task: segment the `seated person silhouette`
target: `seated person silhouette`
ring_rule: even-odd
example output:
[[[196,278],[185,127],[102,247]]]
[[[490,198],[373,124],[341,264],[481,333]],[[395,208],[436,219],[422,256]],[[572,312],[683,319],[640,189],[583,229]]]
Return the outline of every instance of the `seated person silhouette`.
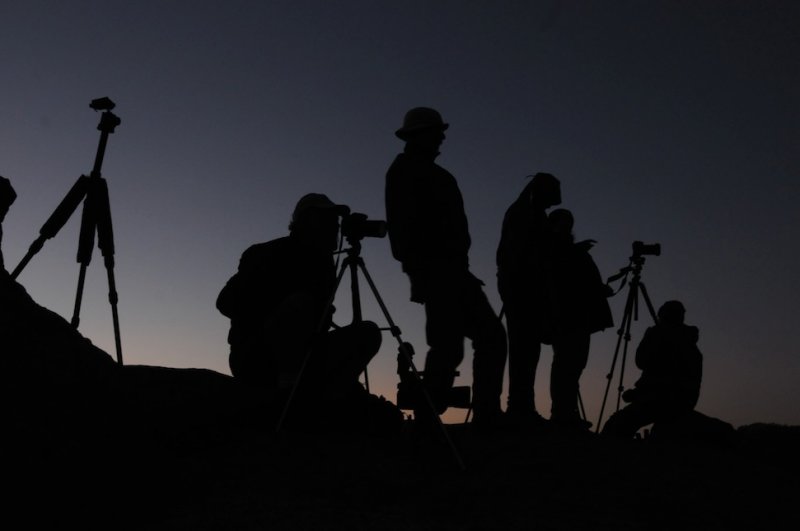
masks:
[[[285,401],[298,381],[294,399],[302,403],[323,397],[327,401],[363,395],[365,391],[358,378],[380,347],[382,334],[375,323],[364,321],[336,328],[332,320],[332,299],[336,285],[336,271],[333,254],[337,247],[340,215],[346,213],[346,207],[334,204],[326,195],[313,193],[302,197],[296,205],[287,236],[249,247],[242,255],[237,273],[231,277],[219,294],[216,304],[219,311],[231,320],[228,341],[230,345],[229,365],[234,379],[274,394],[276,399]]]
[[[643,372],[634,387],[624,392],[621,398],[630,404],[609,418],[602,433],[623,438],[633,438],[639,429],[652,423],[654,431],[660,423],[668,424],[692,413],[698,400],[702,376],[702,355],[697,345],[699,334],[698,328],[684,324],[685,309],[682,303],[673,300],[663,304],[658,311],[658,324],[647,329],[637,349],[635,363]]]

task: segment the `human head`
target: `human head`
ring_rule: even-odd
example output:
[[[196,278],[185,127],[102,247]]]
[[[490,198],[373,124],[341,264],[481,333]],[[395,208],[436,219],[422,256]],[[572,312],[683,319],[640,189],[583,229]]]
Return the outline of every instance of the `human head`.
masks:
[[[407,143],[415,145],[434,151],[438,149],[445,137],[444,131],[448,129],[449,124],[444,122],[439,112],[429,107],[416,107],[409,110],[405,115],[402,127],[395,131],[396,136]]]
[[[679,325],[684,323],[685,309],[682,303],[676,300],[671,300],[664,303],[658,310],[658,318],[660,323],[671,325]]]
[[[400,129],[396,130],[395,135],[402,140],[407,140],[412,136],[420,132],[428,130],[434,130],[443,131],[449,128],[449,124],[443,122],[442,118],[439,112],[431,108],[425,107],[416,107],[409,110],[405,115],[403,125]]]
[[[523,194],[527,201],[533,205],[544,209],[561,204],[561,193],[560,182],[553,174],[539,172],[534,175],[531,181],[524,189]]]
[[[559,208],[560,209],[555,209],[549,213],[548,218],[553,231],[559,234],[572,234],[574,223],[574,218],[571,212],[567,209]]]
[[[309,193],[300,198],[295,207],[289,227],[291,235],[312,247],[332,251],[336,249],[339,227],[339,216],[345,214],[348,210],[346,206],[333,203],[326,195],[317,193]]]

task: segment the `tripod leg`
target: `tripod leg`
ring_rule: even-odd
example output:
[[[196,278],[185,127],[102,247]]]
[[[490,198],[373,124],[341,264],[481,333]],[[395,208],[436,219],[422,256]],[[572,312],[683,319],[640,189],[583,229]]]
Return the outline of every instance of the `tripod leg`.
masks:
[[[76,182],[40,230],[40,235],[31,245],[25,256],[11,274],[12,279],[16,279],[32,258],[37,253],[41,250],[46,240],[54,237],[64,225],[84,199],[87,193],[89,181],[87,176],[81,176]]]
[[[121,346],[120,329],[118,313],[118,297],[115,284],[113,265],[113,260],[110,265],[106,260],[106,265],[109,288],[109,300],[112,311],[112,316],[115,339],[115,344],[117,361],[119,365],[123,365],[122,351]]]
[[[399,328],[395,324],[390,315],[386,306],[377,289],[362,260],[358,264],[366,280],[378,303],[380,308],[390,327],[391,334],[398,340],[400,353],[408,364],[412,373],[417,381],[428,406],[431,410],[436,422],[458,465],[461,470],[466,470],[465,465],[457,449],[441,419],[437,412],[430,395],[422,384],[420,375],[413,362],[411,355],[408,350],[408,345],[402,340]]]
[[[123,365],[118,312],[118,294],[116,288],[114,272],[114,257],[115,249],[107,183],[104,179],[98,178],[96,186],[96,200],[98,246],[104,258],[104,263],[107,273],[109,289],[109,302],[111,306],[115,340],[116,355],[118,364]]]
[[[350,261],[351,296],[353,316],[352,317],[352,323],[363,322],[359,285],[358,280],[358,270],[357,263],[361,258],[355,258]],[[370,392],[368,371],[366,367],[363,372],[364,378],[364,386],[367,392]]]
[[[79,316],[81,307],[85,281],[86,271],[91,261],[95,242],[95,233],[97,229],[97,203],[95,182],[93,180],[87,187],[87,195],[84,201],[81,223],[77,256],[77,260],[80,265],[80,269],[77,289],[74,309],[71,322],[74,328],[78,328],[80,320]]]
[[[77,288],[73,312],[71,320],[71,324],[74,328],[78,329],[80,320],[79,316],[81,308],[83,291],[84,291],[84,286],[86,274],[86,265],[82,264],[80,266]]]
[[[287,398],[276,426],[276,433],[280,432],[284,423],[290,407],[294,399],[300,382],[302,378],[312,354],[312,346],[309,347],[301,365],[297,376],[294,381],[289,395]],[[326,322],[328,321],[328,313],[333,304],[337,291],[345,272],[349,266],[351,258],[347,257],[343,262],[339,272],[333,289],[323,312],[316,330],[318,334],[322,332]]]
[[[639,282],[639,286],[649,312],[655,324],[658,322],[657,314],[651,301],[649,297],[644,283]]]
[[[617,399],[616,406],[616,411],[619,411],[621,404],[621,397],[624,390],[624,384],[623,382],[628,348],[631,336],[630,332],[632,320],[629,315],[626,325],[625,340],[623,348],[623,354],[620,368]],[[630,293],[636,293],[637,291],[634,287]]]
[[[618,336],[612,360],[611,368],[606,376],[607,382],[595,431],[599,432],[602,422],[603,416],[612,379],[622,341],[629,322],[631,318],[633,305],[632,292],[630,289],[626,301],[623,316],[619,327],[617,331]]]

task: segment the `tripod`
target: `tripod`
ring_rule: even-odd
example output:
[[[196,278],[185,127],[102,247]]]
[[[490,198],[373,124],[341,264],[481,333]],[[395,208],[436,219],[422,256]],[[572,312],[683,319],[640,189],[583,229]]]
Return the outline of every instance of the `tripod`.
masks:
[[[111,305],[114,330],[117,362],[123,365],[117,307],[118,299],[114,275],[114,243],[107,184],[105,179],[101,177],[101,170],[108,137],[122,121],[110,111],[116,106],[108,97],[92,100],[90,107],[97,111],[102,111],[100,122],[97,128],[101,133],[93,168],[89,176],[81,175],[50,217],[41,228],[38,237],[31,245],[27,253],[10,276],[15,280],[35,254],[41,250],[46,240],[54,238],[83,200],[83,205],[77,258],[80,268],[75,304],[71,323],[73,327],[78,328],[86,271],[92,257],[96,232],[99,248],[103,256],[109,284],[109,301]]]
[[[327,308],[331,307],[345,272],[349,271],[351,280],[351,292],[353,312],[353,323],[362,322],[362,316],[358,278],[359,269],[367,282],[389,326],[381,330],[389,330],[398,342],[398,363],[409,369],[414,378],[444,437],[459,467],[465,471],[465,466],[461,457],[438,414],[431,398],[422,384],[421,377],[412,360],[413,350],[410,344],[402,340],[400,330],[393,321],[384,302],[367,270],[363,259],[360,255],[361,249],[360,237],[354,236],[347,236],[349,248],[344,251],[348,254],[343,261],[334,286],[317,330],[318,333],[323,333],[328,313]],[[281,415],[276,430],[280,431],[308,362],[312,353],[309,348]],[[365,368],[365,386],[368,391],[368,382]]]
[[[635,253],[630,259],[630,264],[608,279],[608,283],[624,278],[620,290],[627,283],[628,275],[632,275],[628,285],[629,289],[625,305],[623,317],[617,332],[618,336],[610,370],[606,377],[607,383],[595,432],[599,432],[609,391],[621,344],[624,339],[620,368],[616,410],[620,408],[622,394],[624,390],[623,381],[628,348],[631,337],[630,331],[632,320],[638,320],[638,296],[640,292],[643,297],[648,310],[654,322],[657,322],[657,316],[644,284],[641,280],[641,272],[645,259],[641,254]]]

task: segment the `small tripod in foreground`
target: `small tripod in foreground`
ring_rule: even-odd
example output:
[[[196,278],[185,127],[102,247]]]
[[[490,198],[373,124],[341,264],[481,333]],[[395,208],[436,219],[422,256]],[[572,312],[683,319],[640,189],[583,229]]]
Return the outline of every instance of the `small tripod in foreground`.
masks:
[[[639,292],[643,297],[648,310],[654,322],[657,322],[657,316],[644,284],[641,280],[641,272],[645,261],[644,254],[660,255],[660,244],[654,244],[646,245],[636,240],[633,244],[633,254],[630,259],[630,264],[608,279],[607,284],[622,278],[621,290],[628,281],[628,276],[631,275],[628,294],[621,323],[617,332],[618,336],[610,370],[606,377],[607,383],[596,428],[596,433],[600,430],[606,403],[621,344],[624,338],[623,353],[620,368],[616,410],[619,410],[621,403],[621,397],[624,390],[623,380],[628,348],[631,337],[630,333],[632,321],[638,320]]]
[[[114,243],[107,182],[100,175],[108,137],[122,121],[110,111],[116,106],[108,97],[92,100],[90,107],[97,111],[102,111],[100,123],[97,128],[101,133],[93,168],[89,177],[82,174],[50,217],[41,228],[39,237],[32,243],[27,253],[10,276],[16,279],[34,255],[41,250],[46,240],[53,238],[69,219],[82,201],[83,205],[77,259],[80,269],[74,309],[71,323],[76,329],[79,325],[79,317],[87,268],[91,260],[97,234],[98,246],[103,256],[109,282],[109,301],[111,305],[114,330],[117,362],[123,365],[117,307],[118,299],[114,275]]]

